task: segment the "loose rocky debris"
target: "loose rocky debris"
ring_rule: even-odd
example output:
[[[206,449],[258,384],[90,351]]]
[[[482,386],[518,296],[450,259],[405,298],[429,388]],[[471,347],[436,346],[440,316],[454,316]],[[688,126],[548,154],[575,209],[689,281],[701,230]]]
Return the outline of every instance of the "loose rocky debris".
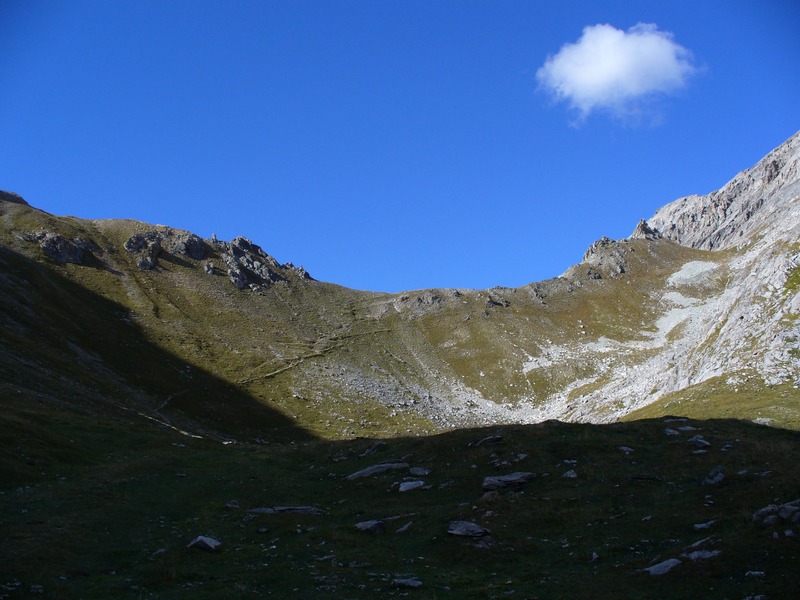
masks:
[[[504,488],[517,489],[532,479],[536,477],[535,473],[527,472],[515,472],[507,475],[497,476],[489,476],[484,478],[482,488],[486,492]]]
[[[189,549],[201,550],[209,552],[218,552],[222,545],[220,541],[208,536],[201,535],[198,536],[187,545],[188,550]]]
[[[766,527],[778,528],[784,527],[788,524],[800,524],[800,498],[781,505],[772,504],[755,511],[752,517],[752,522]],[[787,537],[794,537],[794,531],[790,529],[786,529],[783,534]]]

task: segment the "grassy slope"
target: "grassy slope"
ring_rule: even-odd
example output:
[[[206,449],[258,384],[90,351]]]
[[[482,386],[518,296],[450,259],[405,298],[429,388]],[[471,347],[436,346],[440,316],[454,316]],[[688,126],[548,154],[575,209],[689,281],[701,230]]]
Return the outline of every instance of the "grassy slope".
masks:
[[[112,326],[107,334],[88,338],[99,365],[108,360],[117,379],[138,389],[142,373],[151,373],[150,404],[168,418],[190,420],[201,407],[204,419],[215,413],[215,406],[233,394],[262,405],[316,435],[333,439],[360,436],[389,436],[431,432],[442,429],[427,393],[447,399],[456,383],[497,402],[537,401],[582,381],[569,395],[575,400],[606,382],[595,357],[578,351],[583,343],[605,337],[623,342],[643,339],[643,332],[653,331],[660,310],[657,303],[667,278],[688,260],[711,260],[724,264],[730,255],[688,249],[666,241],[631,240],[617,247],[627,260],[626,274],[592,278],[587,265],[574,266],[564,278],[516,289],[498,288],[480,291],[431,290],[394,295],[360,292],[325,283],[290,278],[288,285],[274,285],[263,295],[238,291],[228,281],[218,253],[209,256],[221,274],[207,276],[200,261],[162,254],[156,271],[141,271],[122,246],[131,234],[154,228],[135,221],[91,221],[54,217],[26,206],[3,203],[0,244],[41,264],[23,268],[50,284],[50,292],[31,303],[24,285],[12,284],[18,305],[39,306],[35,311],[49,313],[53,330],[76,318],[102,330],[94,304],[101,303]],[[92,266],[54,265],[35,244],[19,240],[19,235],[44,229],[92,240],[105,251]],[[726,393],[726,412],[713,412],[718,402],[708,402],[698,416],[747,417],[753,401]],[[571,351],[569,358],[523,372],[525,362],[540,355],[551,343]],[[647,350],[614,355],[614,365],[632,366],[648,357]],[[12,343],[26,345],[32,361],[48,346],[19,335]],[[61,362],[63,371],[75,357],[61,349],[42,358],[44,363]],[[642,415],[674,412],[667,398]],[[97,297],[64,305],[60,298],[86,294],[87,290]],[[212,386],[191,379],[197,372],[215,380]],[[106,385],[107,373],[94,373],[98,386]],[[243,435],[236,426],[220,432],[227,436]],[[699,297],[720,290],[697,290]],[[791,425],[794,417],[775,422]]]
[[[467,443],[494,431],[462,430],[431,437],[399,437],[376,454],[359,458],[371,440],[327,441],[312,437],[428,431],[431,427],[408,412],[390,418],[380,399],[364,394],[343,398],[334,373],[316,380],[325,395],[309,397],[302,375],[338,370],[385,369],[409,386],[460,377],[488,395],[511,398],[526,382],[517,374],[519,361],[547,337],[579,341],[578,318],[592,336],[634,337],[653,320],[644,300],[680,262],[703,255],[668,244],[636,245],[631,267],[641,282],[634,287],[623,277],[594,281],[574,273],[572,291],[554,287],[469,292],[442,302],[386,309],[400,298],[356,292],[320,283],[276,286],[265,296],[236,292],[223,277],[208,277],[196,263],[163,260],[157,273],[138,272],[120,246],[141,225],[133,222],[94,223],[53,217],[16,205],[3,214],[0,373],[0,540],[0,595],[23,597],[43,585],[45,597],[79,598],[366,597],[408,593],[391,585],[393,578],[415,576],[425,585],[413,595],[423,598],[548,597],[602,597],[738,597],[764,593],[775,599],[798,587],[796,538],[751,524],[750,515],[759,507],[800,497],[794,454],[799,434],[730,421],[693,422],[713,444],[708,454],[694,454],[688,436],[666,437],[661,420],[600,427],[556,424],[506,428],[502,445],[467,448]],[[55,266],[14,234],[43,228],[91,238],[103,248],[117,248],[92,267]],[[357,482],[344,476],[380,460],[401,457],[432,470],[425,489],[400,494],[390,489],[407,474],[394,472]],[[656,578],[637,572],[651,562],[679,556],[688,545],[710,534],[721,556]],[[524,489],[481,501],[481,478],[517,470],[538,474]],[[482,549],[445,533],[450,519],[471,519],[490,529],[496,544]],[[250,515],[246,508],[298,504],[319,506],[325,515]],[[215,555],[187,551],[185,545],[199,533],[220,538],[225,550]],[[373,536],[354,529],[357,521],[393,516],[386,534]],[[724,466],[727,479],[713,487],[700,482],[716,465]],[[555,370],[537,375],[539,385],[570,374]],[[509,307],[486,307],[489,294],[509,300]],[[219,434],[253,442],[223,446]],[[694,532],[692,524],[716,520],[710,531]],[[579,473],[575,480],[560,477],[569,468]],[[181,434],[177,429],[203,433],[204,439]],[[224,508],[233,499],[241,509]],[[394,530],[411,521],[406,533]]]
[[[265,446],[229,445],[182,436],[173,431],[107,420],[99,423],[66,411],[38,411],[11,405],[16,435],[2,441],[0,593],[10,598],[27,596],[33,586],[43,586],[46,598],[181,598],[316,597],[363,598],[406,594],[392,583],[395,578],[416,577],[424,584],[411,595],[421,598],[584,597],[589,585],[597,598],[741,598],[753,593],[781,599],[800,584],[798,539],[751,523],[752,512],[768,504],[800,497],[794,454],[800,434],[731,421],[674,422],[648,421],[608,426],[548,424],[502,429],[503,443],[470,448],[466,445],[498,430],[464,430],[426,438],[397,438],[369,456],[361,456],[372,441],[311,442]],[[350,482],[345,476],[380,461],[399,458],[432,471],[422,478],[431,489],[395,492],[392,484],[409,477],[398,471]],[[696,563],[686,560],[670,574],[656,578],[638,571],[654,562],[679,557],[688,546],[710,535],[704,549],[722,551],[719,556]],[[482,477],[514,471],[532,471],[538,476],[519,490],[482,500]],[[445,532],[452,519],[468,519],[490,529],[495,544],[482,549]],[[248,514],[248,508],[313,504],[323,515]],[[713,445],[707,454],[694,454],[693,431],[667,437],[664,427],[695,426]],[[214,536],[225,544],[215,555],[186,549],[186,545],[198,534]],[[356,531],[355,522],[389,517],[385,534]],[[715,485],[702,485],[703,478],[717,465],[725,469],[725,480]],[[693,525],[714,520],[710,530],[694,531]],[[561,477],[570,468],[579,475],[574,479]],[[224,507],[235,500],[240,508]],[[628,455],[617,447],[632,447]]]

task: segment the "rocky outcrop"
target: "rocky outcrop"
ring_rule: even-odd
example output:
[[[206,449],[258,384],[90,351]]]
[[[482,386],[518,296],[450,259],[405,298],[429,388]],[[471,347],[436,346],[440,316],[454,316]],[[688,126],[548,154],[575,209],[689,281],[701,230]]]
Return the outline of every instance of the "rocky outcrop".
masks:
[[[136,256],[137,266],[142,270],[151,270],[156,267],[158,256],[162,249],[161,244],[161,237],[158,231],[152,231],[133,235],[125,242],[124,247],[126,251]]]
[[[619,275],[625,273],[627,269],[627,265],[625,241],[616,241],[606,237],[602,237],[591,245],[587,250],[583,256],[582,263],[593,266],[602,271],[614,275]]]
[[[663,237],[660,231],[657,229],[650,227],[644,219],[640,220],[629,239],[640,239],[651,240],[660,239]]]
[[[124,247],[126,251],[136,256],[138,267],[143,270],[152,270],[158,265],[158,258],[162,251],[178,256],[183,256],[196,260],[202,260],[206,258],[207,252],[207,247],[204,241],[196,235],[188,232],[181,232],[167,228],[155,230],[134,234],[125,242]]]
[[[58,263],[63,264],[71,263],[80,265],[85,263],[87,255],[100,250],[94,244],[82,238],[77,237],[71,240],[57,233],[48,231],[41,231],[31,236],[32,240],[38,242],[43,251],[53,260]]]
[[[221,241],[214,238],[212,242],[221,253],[221,259],[227,268],[227,274],[231,282],[240,290],[249,289],[257,292],[274,284],[286,282],[289,275],[308,280],[313,279],[302,266],[296,268],[292,263],[280,264],[260,247],[247,238],[239,236],[230,242]]]

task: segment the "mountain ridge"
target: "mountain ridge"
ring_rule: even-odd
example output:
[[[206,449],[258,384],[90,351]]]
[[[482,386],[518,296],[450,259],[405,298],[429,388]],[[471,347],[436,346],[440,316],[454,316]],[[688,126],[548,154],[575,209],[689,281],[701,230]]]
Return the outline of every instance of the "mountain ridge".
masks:
[[[800,424],[800,330],[798,173],[800,132],[713,194],[687,197],[665,205],[624,240],[599,239],[563,276],[514,288],[420,290],[395,294],[357,291],[315,280],[301,267],[279,263],[251,240],[203,239],[190,232],[128,220],[91,221],[50,215],[30,206],[17,194],[0,194],[0,244],[48,269],[118,304],[119,312],[152,343],[173,354],[180,370],[201,369],[319,436],[336,437],[422,433],[455,427],[505,422],[531,423],[549,419],[600,422],[614,421],[644,410],[699,410],[701,403],[685,401],[699,389],[711,385],[704,398],[734,398],[730,406],[741,406],[742,415],[792,427]],[[156,419],[198,428],[191,402],[140,390],[124,364],[115,363],[114,377],[127,384],[141,411]],[[14,332],[17,323],[13,309],[7,314],[7,344],[0,365],[18,360],[10,349],[23,345]],[[96,365],[80,365],[98,376],[111,349],[95,348]],[[25,297],[24,275],[12,285],[5,276],[3,293]],[[70,315],[53,316],[53,331]],[[31,348],[27,361],[46,361]],[[753,409],[752,396],[769,398]],[[237,435],[231,428],[218,435]]]

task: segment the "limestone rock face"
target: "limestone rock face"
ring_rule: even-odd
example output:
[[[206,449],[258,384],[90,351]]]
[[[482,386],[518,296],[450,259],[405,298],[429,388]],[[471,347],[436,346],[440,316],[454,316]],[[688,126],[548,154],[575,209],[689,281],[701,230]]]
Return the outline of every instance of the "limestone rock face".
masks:
[[[719,190],[706,195],[693,195],[679,199],[660,208],[648,222],[648,226],[659,230],[667,238],[689,247],[703,249],[724,249],[745,244],[760,230],[766,228],[786,231],[797,227],[800,216],[797,208],[800,185],[798,178],[798,166],[800,162],[800,131],[778,148],[772,151],[752,168],[739,174]]]

